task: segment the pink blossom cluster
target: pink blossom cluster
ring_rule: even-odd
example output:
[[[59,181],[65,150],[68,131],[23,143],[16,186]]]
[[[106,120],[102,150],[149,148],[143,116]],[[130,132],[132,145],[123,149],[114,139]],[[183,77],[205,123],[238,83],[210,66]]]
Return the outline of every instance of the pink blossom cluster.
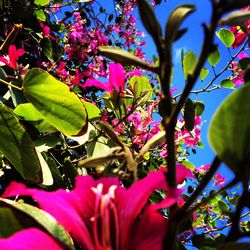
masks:
[[[235,40],[233,45],[232,46],[233,48],[237,48],[241,45],[242,45],[249,35],[250,29],[250,20],[248,20],[244,22],[243,28],[242,28],[239,26],[233,26],[231,29],[232,32],[235,36]],[[242,11],[250,11],[250,6],[249,6],[246,8],[242,9]],[[248,46],[250,46],[250,40],[248,43]]]

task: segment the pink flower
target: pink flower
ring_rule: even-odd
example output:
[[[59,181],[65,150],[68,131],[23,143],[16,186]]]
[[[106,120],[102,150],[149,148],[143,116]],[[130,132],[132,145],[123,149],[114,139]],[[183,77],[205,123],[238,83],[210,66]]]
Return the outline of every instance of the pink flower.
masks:
[[[96,80],[92,78],[88,79],[84,85],[84,88],[89,87],[96,87],[96,88],[104,90],[110,93],[111,93],[115,90],[118,92],[124,90],[125,84],[125,75],[124,70],[122,65],[117,63],[111,63],[109,66],[109,81],[107,82],[103,82]]]
[[[222,174],[218,173],[214,175],[215,185],[216,186],[223,186],[226,180],[226,179]]]
[[[29,228],[16,233],[15,234],[8,238],[1,238],[0,241],[0,249],[9,250],[30,250],[34,249],[39,250],[51,249],[56,250],[63,250],[63,248],[51,237],[47,234],[42,231],[35,228]]]
[[[117,178],[104,178],[96,180],[89,176],[81,176],[76,179],[76,184],[75,189],[69,192],[62,190],[51,192],[41,191],[36,189],[28,188],[22,184],[12,182],[4,194],[4,197],[17,196],[30,196],[36,201],[40,208],[54,216],[58,221],[84,249],[93,250],[101,250],[105,249],[116,250],[125,250],[129,249],[134,250],[160,250],[167,225],[166,221],[158,211],[158,209],[169,207],[176,202],[182,190],[170,188],[166,185],[164,172],[164,168],[156,172],[152,172],[145,178],[136,182],[128,189],[121,186]],[[148,204],[149,195],[156,189],[163,189],[167,190],[167,196],[163,202],[158,204]],[[178,167],[177,176],[177,184],[182,183],[186,177],[191,177],[191,171],[183,167]]]
[[[9,49],[8,50],[8,57],[0,57],[0,62],[2,62],[6,65],[15,70],[17,70],[18,66],[18,65],[17,61],[20,56],[24,55],[25,52],[23,48],[19,49],[16,49],[15,45],[10,45]]]

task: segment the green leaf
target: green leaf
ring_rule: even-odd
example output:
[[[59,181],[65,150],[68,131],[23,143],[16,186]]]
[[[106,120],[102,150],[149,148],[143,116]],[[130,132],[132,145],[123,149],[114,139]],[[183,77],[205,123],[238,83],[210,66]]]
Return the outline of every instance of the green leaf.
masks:
[[[36,0],[33,2],[37,5],[41,6],[45,6],[49,4],[50,0]]]
[[[221,213],[225,213],[229,211],[229,207],[227,203],[222,200],[219,200],[218,202],[218,206],[221,212]]]
[[[99,46],[98,49],[103,56],[110,58],[110,59],[115,61],[124,65],[132,65],[140,67],[153,71],[153,72],[157,70],[158,68],[158,66],[151,65],[135,56],[132,54],[118,47],[104,46]]]
[[[187,160],[185,160],[180,163],[192,171],[195,169],[195,165],[191,162]]]
[[[5,212],[9,216],[1,219],[0,234],[4,235],[5,237],[10,235],[17,231],[19,231],[25,228],[33,227],[37,227],[42,230],[47,232],[54,238],[61,242],[70,249],[74,249],[73,241],[69,235],[62,226],[58,224],[56,220],[49,214],[42,210],[28,204],[18,202],[6,199],[0,198],[0,213],[2,218]],[[5,226],[1,223],[4,221]],[[10,232],[6,232],[7,229]]]
[[[43,22],[47,21],[46,20],[46,17],[43,10],[41,9],[36,9],[35,8],[34,13],[37,18],[38,19]]]
[[[223,28],[221,29],[217,32],[216,33],[216,34],[218,37],[222,42],[225,46],[229,48],[234,43],[235,39],[235,37],[233,33],[229,30]]]
[[[165,39],[167,43],[170,43],[176,39],[176,34],[178,33],[180,25],[181,25],[185,18],[195,11],[195,6],[190,4],[184,4],[179,6],[175,9],[173,11],[170,15],[167,22],[166,27],[166,39]]]
[[[28,121],[34,126],[41,132],[49,132],[51,133],[59,131],[47,121],[44,118],[38,110],[30,103],[25,103],[19,105],[15,108],[14,113],[22,120]]]
[[[218,250],[230,250],[228,249],[233,250],[249,250],[250,248],[250,243],[246,243],[230,242],[232,243],[227,243],[219,246]]]
[[[192,131],[194,128],[195,109],[195,106],[192,100],[188,98],[185,104],[184,109],[184,116],[185,126],[188,131]]]
[[[202,81],[206,78],[209,72],[209,70],[205,68],[202,68],[201,72],[200,73],[200,77]]]
[[[53,60],[52,48],[52,44],[50,39],[48,37],[44,37],[41,41],[42,52],[44,53],[44,54],[50,61]]]
[[[156,46],[160,46],[161,45],[161,41],[162,31],[159,23],[150,4],[148,0],[137,0],[137,3],[139,11],[140,16],[143,24],[148,33],[151,35],[155,42]]]
[[[153,90],[151,84],[149,82],[148,78],[145,76],[140,77],[138,76],[132,76],[129,82],[129,87],[130,85],[133,95],[134,93],[135,98],[140,98],[145,92],[150,93],[147,97],[149,99],[153,98],[152,97],[152,94]]]
[[[188,77],[189,74],[190,76],[193,72],[197,63],[197,58],[193,51],[188,51],[185,55],[183,59],[183,68],[185,81]]]
[[[24,179],[38,183],[42,183],[42,176],[41,167],[39,163],[38,157],[35,151],[35,148],[32,141],[30,137],[23,127],[20,124],[18,120],[11,110],[7,108],[4,104],[0,104],[0,150],[13,165],[16,169],[21,175]]]
[[[248,66],[249,64],[250,66],[250,58],[244,58],[240,60],[239,60],[238,64],[239,66],[242,70],[246,70]]]
[[[228,79],[224,79],[223,81],[222,79],[220,86],[221,84],[221,88],[222,87],[231,89],[234,88],[235,85],[234,84],[232,80]]]
[[[201,116],[204,111],[205,107],[205,106],[204,102],[200,101],[196,101],[194,102],[195,108],[195,115],[197,116]]]
[[[238,10],[240,11],[236,11],[230,14],[226,17],[222,19],[219,21],[219,25],[237,26],[240,26],[250,19],[250,11],[246,11]]]
[[[250,99],[250,85],[247,84],[242,87],[237,89],[223,102],[214,115],[210,125],[208,138],[211,146],[214,150],[220,159],[224,162],[236,173],[241,174],[242,178],[249,178],[250,147],[250,115],[249,117],[250,109],[249,101]]]
[[[85,128],[87,117],[86,111],[81,101],[75,94],[70,91],[69,87],[62,83],[42,69],[34,68],[26,74],[24,79],[23,86],[24,93],[27,98],[33,105],[41,114],[46,121],[47,121],[58,130],[68,136],[72,135],[76,135],[80,133]]]
[[[88,116],[88,118],[89,120],[94,119],[100,117],[100,114],[101,110],[95,105],[89,102],[85,101],[83,101],[83,103],[86,109]]]
[[[208,63],[209,61],[210,65],[214,67],[215,66],[218,64],[221,58],[219,50],[217,48],[209,55],[208,59]]]

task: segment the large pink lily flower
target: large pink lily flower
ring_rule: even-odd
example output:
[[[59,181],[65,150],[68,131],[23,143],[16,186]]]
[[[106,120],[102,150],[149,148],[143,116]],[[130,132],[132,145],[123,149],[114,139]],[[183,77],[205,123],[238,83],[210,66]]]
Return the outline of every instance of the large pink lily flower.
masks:
[[[176,202],[180,194],[180,190],[173,190],[168,187],[166,183],[163,168],[158,171],[152,172],[145,178],[136,182],[128,189],[124,188],[119,182],[117,178],[103,178],[99,180],[94,180],[91,176],[77,177],[75,189],[69,192],[64,190],[60,190],[53,192],[47,192],[29,188],[22,184],[13,181],[4,194],[4,197],[21,196],[31,196],[38,203],[39,207],[52,215],[71,235],[84,249],[89,250],[157,250],[161,249],[163,240],[167,227],[167,223],[158,210],[170,206]],[[156,205],[148,203],[149,197],[155,189],[163,189],[167,190],[167,196],[164,202]],[[178,166],[177,177],[177,184],[182,183],[186,177],[192,177],[191,171],[182,166]]]
[[[0,57],[0,62],[4,63],[6,65],[15,70],[17,69],[18,65],[17,61],[20,56],[24,55],[25,51],[23,48],[19,49],[16,49],[15,45],[10,45],[9,49],[8,50],[8,57]]]

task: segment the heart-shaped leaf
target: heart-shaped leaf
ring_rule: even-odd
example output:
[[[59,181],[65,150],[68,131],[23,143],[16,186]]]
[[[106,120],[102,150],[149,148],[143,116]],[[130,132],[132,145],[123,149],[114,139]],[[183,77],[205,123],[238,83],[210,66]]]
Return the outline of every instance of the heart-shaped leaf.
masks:
[[[4,104],[0,104],[0,150],[13,165],[23,178],[37,183],[42,183],[42,176],[41,167],[32,141],[30,137],[23,127],[22,127],[17,118],[10,109],[5,106]]]
[[[184,75],[185,81],[187,78],[189,74],[190,76],[193,72],[195,68],[197,62],[197,58],[193,51],[188,51],[183,58],[183,64],[182,62],[183,66]]]
[[[221,58],[219,50],[217,48],[209,55],[208,59],[208,63],[209,61],[210,65],[214,67],[215,66],[218,64]]]
[[[48,122],[58,130],[68,136],[72,135],[76,135],[80,133],[84,128],[86,124],[87,116],[84,106],[80,100],[77,95],[70,91],[69,87],[64,84],[45,71],[41,69],[37,68],[32,68],[26,75],[24,79],[23,86],[23,90],[26,97]]]
[[[247,84],[232,93],[221,105],[216,112],[211,122],[209,130],[209,136],[208,136],[210,144],[221,160],[223,161],[236,173],[244,175],[249,174],[250,150],[250,115],[249,117],[250,109],[249,101],[250,97],[250,85]],[[244,176],[248,178],[250,176]]]
[[[221,29],[217,32],[216,33],[216,34],[218,37],[222,42],[225,46],[229,48],[234,43],[235,39],[235,38],[234,34],[230,31],[226,29],[223,28]]]

